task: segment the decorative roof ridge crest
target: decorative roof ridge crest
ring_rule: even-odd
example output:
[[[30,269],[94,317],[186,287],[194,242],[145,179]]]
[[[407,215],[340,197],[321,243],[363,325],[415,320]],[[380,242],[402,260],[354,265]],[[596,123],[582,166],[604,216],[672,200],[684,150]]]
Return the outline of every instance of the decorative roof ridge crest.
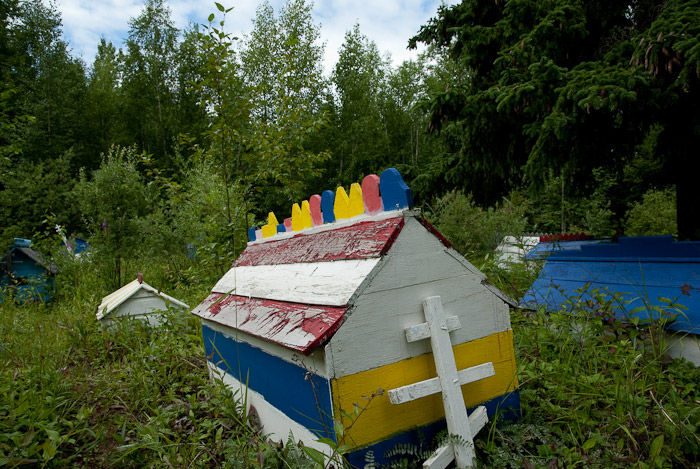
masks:
[[[253,227],[248,230],[249,244],[255,244],[272,240],[286,239],[302,232],[317,232],[349,225],[363,221],[390,218],[413,208],[413,198],[411,190],[405,183],[399,172],[394,168],[388,168],[381,173],[381,177],[371,173],[363,179],[362,184],[353,183],[348,194],[343,186],[338,187],[335,193],[327,189],[320,195],[314,194],[307,200],[292,205],[292,216],[279,223],[273,211],[268,214],[268,223],[259,229]],[[390,206],[394,210],[387,210]]]
[[[249,241],[246,246],[256,245],[271,242],[285,240],[304,235],[311,235],[327,231],[331,231],[366,222],[387,220],[393,218],[422,218],[422,213],[420,208],[413,208],[411,209],[405,209],[383,212],[373,215],[362,214],[352,218],[316,226],[299,231],[294,231],[279,233],[275,236],[254,241]]]

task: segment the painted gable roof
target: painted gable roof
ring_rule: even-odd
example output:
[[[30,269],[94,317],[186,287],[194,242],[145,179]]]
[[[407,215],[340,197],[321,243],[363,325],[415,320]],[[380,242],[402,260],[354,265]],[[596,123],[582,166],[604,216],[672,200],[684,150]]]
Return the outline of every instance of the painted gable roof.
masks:
[[[192,313],[204,319],[308,355],[316,348],[326,342],[345,320],[356,299],[380,270],[383,258],[391,249],[409,218],[422,226],[425,239],[437,238],[446,248],[446,252],[457,259],[468,270],[479,274],[483,287],[511,305],[516,303],[486,282],[485,276],[449,247],[449,242],[416,212],[412,211],[413,203],[412,193],[396,169],[388,168],[382,172],[381,177],[371,174],[363,178],[362,185],[352,183],[349,196],[342,186],[334,192],[326,191],[292,206],[292,216],[279,223],[273,211],[268,214],[267,223],[259,229],[253,227],[248,230],[250,242],[231,268],[214,286],[211,293]],[[420,266],[410,266],[411,273],[420,277]]]
[[[306,354],[310,353],[332,335],[341,325],[352,299],[377,265],[381,257],[387,253],[404,225],[404,213],[392,212],[376,217],[366,217],[302,231],[286,238],[250,244],[237,260],[234,265],[214,287],[211,294],[191,312],[198,316]]]
[[[361,217],[305,230],[282,238],[250,243],[231,268],[212,289],[211,294],[191,312],[201,318],[308,355],[323,344],[340,328],[355,300],[379,269],[382,258],[390,253],[408,218],[415,218],[425,230],[425,237],[436,237],[469,271],[475,269],[449,247],[449,243],[426,221],[413,211],[396,211],[370,217]],[[514,301],[488,283],[484,278],[481,283],[485,288],[505,302],[514,305]]]
[[[58,273],[58,267],[51,262],[47,262],[39,252],[30,247],[15,245],[14,244],[10,249],[7,254],[0,259],[0,264],[8,265],[8,253],[11,258],[25,257],[48,272],[52,274]]]
[[[171,307],[178,307],[184,309],[189,309],[188,305],[166,294],[161,292],[144,282],[140,283],[138,279],[129,283],[112,293],[104,297],[98,308],[96,316],[98,320],[103,318],[111,313],[130,298],[140,291],[145,291],[154,296],[160,297]]]

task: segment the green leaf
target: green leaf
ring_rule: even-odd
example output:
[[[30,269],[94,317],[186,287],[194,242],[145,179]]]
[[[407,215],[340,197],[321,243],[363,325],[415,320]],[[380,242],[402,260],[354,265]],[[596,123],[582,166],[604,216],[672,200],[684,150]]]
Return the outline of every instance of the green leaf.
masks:
[[[21,441],[20,446],[21,447],[25,447],[29,445],[32,441],[34,438],[35,432],[33,427],[31,427],[24,436]]]
[[[652,463],[659,457],[664,441],[664,435],[662,434],[656,437],[652,442],[650,448],[650,458]]]
[[[596,444],[596,440],[594,438],[590,438],[582,445],[582,449],[587,452],[593,448]]]
[[[327,445],[334,449],[337,447],[337,443],[331,439],[324,437],[317,439],[318,443],[319,442]]]
[[[215,18],[215,14],[213,13],[211,13],[208,18],[208,22],[212,22],[214,19]]]
[[[220,3],[216,2],[215,3],[215,4],[218,10],[222,12],[226,11],[225,10],[225,9]]]
[[[334,423],[334,430],[337,437],[341,438],[344,434],[344,427],[341,421],[339,420],[335,420]]]
[[[322,466],[324,465],[325,459],[325,455],[319,451],[313,448],[307,447],[309,446],[304,446],[302,449],[313,461]]]
[[[59,442],[61,441],[61,437],[59,432],[54,430],[49,429],[45,429],[46,432],[50,440],[54,442]]]
[[[41,445],[42,452],[42,456],[45,460],[49,460],[53,458],[55,456],[56,452],[56,448],[50,440],[46,440],[42,446]]]

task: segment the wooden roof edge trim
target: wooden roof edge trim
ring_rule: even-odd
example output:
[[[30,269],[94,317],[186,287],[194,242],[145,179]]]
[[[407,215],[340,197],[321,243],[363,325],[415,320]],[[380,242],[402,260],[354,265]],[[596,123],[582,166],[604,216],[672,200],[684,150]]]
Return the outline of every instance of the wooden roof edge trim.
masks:
[[[486,280],[482,280],[481,284],[486,288],[493,293],[503,301],[510,306],[514,308],[519,308],[520,304],[515,300],[501,290],[496,287]]]
[[[448,240],[429,222],[426,218],[421,216],[417,216],[416,218],[427,230],[441,241],[447,248],[451,248],[452,246],[449,240]]]
[[[56,274],[59,270],[57,266],[52,262],[47,262],[41,254],[37,251],[30,247],[15,247],[11,250],[17,250],[23,253],[27,256],[32,260],[43,267],[52,274]]]
[[[185,309],[190,309],[189,305],[161,291],[156,289],[148,284],[144,282],[141,285],[141,289],[143,289],[153,293],[172,303]]]
[[[201,320],[209,321],[224,327],[229,328],[239,333],[254,337],[265,342],[277,345],[301,353],[307,357],[321,347],[325,346],[342,325],[346,322],[349,315],[355,308],[351,305],[340,306],[330,305],[320,305],[292,302],[280,300],[269,300],[264,298],[260,298],[237,295],[234,293],[227,294],[223,293],[211,292],[199,305],[191,310],[191,314],[198,316]],[[238,298],[250,298],[267,302],[286,304],[296,304],[302,307],[307,307],[328,308],[336,310],[342,310],[342,315],[322,334],[316,337],[304,347],[292,345],[283,341],[277,341],[271,338],[261,334],[259,335],[226,322],[220,319],[221,305],[215,313],[211,314],[210,308],[228,300],[229,297]]]
[[[452,248],[445,248],[445,252],[451,256],[464,266],[467,269],[478,276],[482,285],[503,301],[514,308],[517,307],[519,303],[502,291],[490,283],[487,279],[486,275],[470,263],[460,254]]]

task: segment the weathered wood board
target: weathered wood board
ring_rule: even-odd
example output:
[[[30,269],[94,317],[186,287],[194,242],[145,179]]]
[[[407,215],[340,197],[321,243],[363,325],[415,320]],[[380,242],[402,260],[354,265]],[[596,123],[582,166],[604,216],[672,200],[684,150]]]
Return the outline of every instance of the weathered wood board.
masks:
[[[331,262],[287,264],[276,265],[274,270],[265,265],[234,267],[211,289],[213,293],[229,294],[304,304],[335,306],[346,306],[350,298],[378,262],[378,257],[360,260],[343,260]]]

